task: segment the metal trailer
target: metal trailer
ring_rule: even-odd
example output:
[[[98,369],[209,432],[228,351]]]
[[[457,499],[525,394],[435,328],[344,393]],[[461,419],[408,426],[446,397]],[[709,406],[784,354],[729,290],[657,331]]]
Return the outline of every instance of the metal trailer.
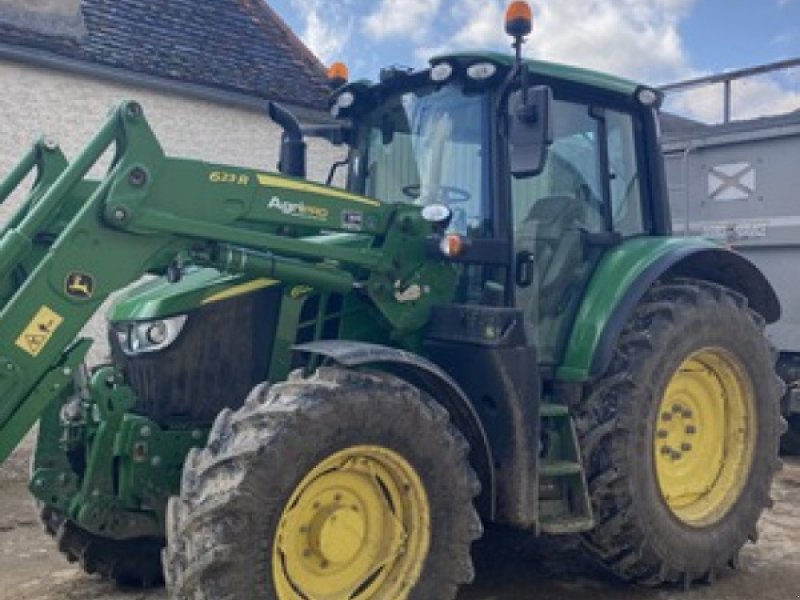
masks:
[[[782,115],[739,121],[732,119],[731,102],[731,82],[800,65],[800,58],[670,85],[662,88],[668,94],[710,84],[720,84],[724,92],[724,118],[721,124],[709,125],[665,113],[661,115],[662,139],[674,234],[701,236],[720,241],[744,254],[766,275],[778,294],[782,308],[781,319],[767,328],[768,336],[779,352],[778,370],[788,385],[782,408],[790,424],[790,430],[783,440],[784,451],[800,454],[800,159],[800,110]]]

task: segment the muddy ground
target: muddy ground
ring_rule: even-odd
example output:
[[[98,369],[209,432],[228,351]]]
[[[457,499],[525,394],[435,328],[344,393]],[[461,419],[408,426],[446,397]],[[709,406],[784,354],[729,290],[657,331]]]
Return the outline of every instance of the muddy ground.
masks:
[[[775,507],[762,518],[759,543],[743,550],[740,571],[725,573],[714,586],[696,586],[688,592],[672,588],[649,590],[621,584],[606,576],[587,560],[575,552],[573,540],[530,540],[521,536],[496,531],[490,532],[477,548],[478,577],[474,585],[463,591],[458,600],[800,600],[800,460],[789,461],[777,480],[774,491]],[[28,450],[24,446],[0,470],[0,600],[167,600],[163,590],[144,592],[136,590],[120,591],[66,563],[36,522],[25,486]]]

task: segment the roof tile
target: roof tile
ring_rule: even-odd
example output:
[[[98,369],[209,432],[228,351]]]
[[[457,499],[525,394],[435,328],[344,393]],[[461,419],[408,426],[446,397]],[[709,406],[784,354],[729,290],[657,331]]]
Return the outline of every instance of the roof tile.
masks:
[[[328,92],[324,67],[268,5],[260,0],[81,0],[86,34],[81,38],[45,34],[0,21],[0,40],[7,44],[44,50],[69,58],[259,97],[284,101],[312,108],[324,108]]]

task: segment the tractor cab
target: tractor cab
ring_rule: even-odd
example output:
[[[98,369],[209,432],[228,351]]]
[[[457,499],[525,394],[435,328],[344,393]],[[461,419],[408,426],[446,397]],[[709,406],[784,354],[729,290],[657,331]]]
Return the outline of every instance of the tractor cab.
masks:
[[[459,265],[460,281],[455,300],[460,303],[520,308],[536,341],[540,364],[557,365],[561,360],[570,329],[591,275],[604,252],[629,237],[666,234],[662,169],[656,160],[655,109],[660,97],[652,90],[615,78],[572,68],[488,53],[437,56],[424,71],[393,68],[383,71],[379,84],[357,81],[339,87],[332,99],[332,114],[349,121],[349,190],[390,203],[404,202],[422,206],[441,205],[449,209],[441,250]]]

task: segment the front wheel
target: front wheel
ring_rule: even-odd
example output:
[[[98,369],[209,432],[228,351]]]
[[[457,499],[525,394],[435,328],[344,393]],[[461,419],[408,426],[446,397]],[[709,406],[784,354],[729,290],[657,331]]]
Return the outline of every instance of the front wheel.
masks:
[[[84,530],[66,517],[61,511],[34,498],[33,502],[34,508],[45,533],[56,540],[58,549],[70,563],[77,563],[88,575],[96,574],[117,584],[125,587],[148,588],[160,586],[163,582],[161,559],[161,552],[164,545],[162,538],[141,538],[126,540],[118,540],[102,537]],[[34,461],[32,457],[30,470],[33,474]]]
[[[180,497],[171,499],[168,512],[168,548],[164,557],[168,585],[174,598],[246,598],[254,600],[431,600],[448,600],[473,577],[470,547],[482,529],[472,502],[480,487],[467,461],[468,444],[450,423],[446,411],[421,391],[390,376],[324,368],[308,379],[295,377],[286,383],[256,388],[239,412],[223,411],[217,419],[205,450],[192,452],[187,459]]]
[[[763,320],[748,308],[745,299],[731,290],[698,280],[681,280],[655,286],[647,293],[623,331],[607,374],[589,389],[576,415],[597,525],[585,538],[587,547],[616,574],[628,580],[649,584],[711,580],[724,566],[735,563],[741,546],[756,538],[756,524],[764,508],[770,505],[769,491],[774,471],[779,467],[778,442],[782,429],[779,402],[783,387],[774,370],[774,354],[763,334]]]

